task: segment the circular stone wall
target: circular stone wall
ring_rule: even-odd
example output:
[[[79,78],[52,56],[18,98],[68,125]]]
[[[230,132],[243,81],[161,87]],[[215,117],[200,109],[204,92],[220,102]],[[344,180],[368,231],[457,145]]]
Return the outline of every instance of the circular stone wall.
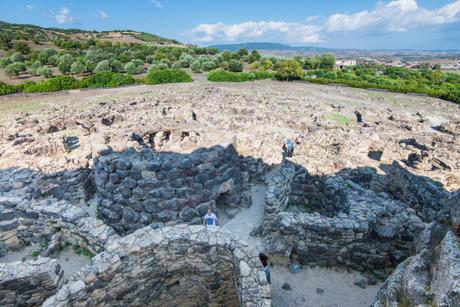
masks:
[[[95,256],[90,264],[73,276],[72,280],[61,288],[57,294],[46,301],[43,306],[82,306],[87,305],[110,306],[118,305],[129,306],[271,306],[271,295],[256,252],[247,248],[229,233],[223,230],[209,231],[202,226],[179,225],[156,230],[146,227],[109,244],[108,250]]]
[[[94,171],[99,203],[99,213],[102,219],[120,234],[126,234],[152,224],[163,225],[169,225],[185,223],[192,224],[201,224],[201,219],[210,207],[215,207],[218,199],[222,200],[227,209],[236,209],[240,204],[242,179],[238,156],[234,146],[230,145],[226,147],[216,146],[206,149],[202,148],[188,154],[182,154],[170,152],[157,152],[147,149],[139,151],[128,149],[123,152],[116,152],[95,158]]]

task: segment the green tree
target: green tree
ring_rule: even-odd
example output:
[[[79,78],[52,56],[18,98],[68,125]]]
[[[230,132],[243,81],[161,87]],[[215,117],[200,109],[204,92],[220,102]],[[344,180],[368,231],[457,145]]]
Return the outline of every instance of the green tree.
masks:
[[[76,75],[84,73],[86,69],[85,65],[81,62],[79,61],[75,61],[77,62],[72,63],[70,70],[71,73]]]
[[[228,67],[229,71],[236,72],[242,72],[243,70],[243,65],[241,61],[234,59],[233,59],[229,61]]]
[[[334,69],[336,65],[336,59],[334,55],[332,54],[323,54],[320,59],[321,61],[320,68],[325,69]]]
[[[14,52],[10,57],[11,62],[20,62],[24,61],[24,57],[22,53],[20,52]]]
[[[47,60],[47,62],[49,65],[56,66],[58,62],[58,58],[57,55],[51,55],[53,56],[49,56]]]
[[[259,61],[261,59],[261,55],[256,51],[258,50],[253,50],[249,56],[248,57],[248,63],[252,63],[256,61]]]
[[[37,68],[37,73],[46,78],[50,78],[52,75],[52,70],[48,67],[44,66],[40,66],[42,67]]]
[[[279,80],[289,81],[301,79],[303,76],[304,72],[302,67],[298,61],[292,60],[284,60],[279,63],[279,67],[277,71],[276,72],[275,77]]]
[[[115,59],[111,61],[110,65],[113,72],[117,72],[118,73],[123,72],[124,68],[122,62],[117,59]]]
[[[243,56],[247,56],[249,54],[247,49],[243,48],[240,48],[238,52],[239,55],[243,57]]]
[[[216,68],[216,66],[214,62],[212,61],[208,61],[204,62],[201,66],[201,70],[204,71],[209,71],[215,68]]]
[[[111,68],[109,60],[103,60],[99,62],[98,62],[94,70],[95,73],[104,72],[110,72],[111,70]]]
[[[61,56],[59,60],[58,67],[59,71],[63,74],[67,74],[70,72],[71,66],[74,61],[74,58],[69,54],[65,54]]]
[[[11,64],[10,64],[5,67],[5,72],[8,76],[12,77],[13,76],[19,76],[20,73],[26,71],[26,66],[24,63],[20,62],[15,62]]]
[[[191,64],[190,66],[192,71],[192,72],[199,73],[201,72],[201,62],[198,60],[194,60]]]
[[[320,68],[321,63],[321,59],[317,56],[313,56],[305,58],[304,63],[304,68],[309,70],[316,69]]]
[[[97,63],[91,60],[87,60],[85,63],[86,72],[91,73],[93,73],[95,68],[97,64]]]

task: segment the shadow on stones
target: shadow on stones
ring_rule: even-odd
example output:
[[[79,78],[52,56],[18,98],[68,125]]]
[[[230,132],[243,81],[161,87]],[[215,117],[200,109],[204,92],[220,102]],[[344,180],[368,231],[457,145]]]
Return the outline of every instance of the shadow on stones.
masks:
[[[98,203],[98,217],[122,236],[149,225],[154,228],[182,223],[202,224],[202,217],[210,206],[233,216],[240,208],[247,207],[245,194],[253,183],[262,183],[267,172],[274,167],[257,158],[240,156],[231,144],[227,147],[218,146],[198,149],[188,154],[172,152],[157,152],[145,147],[140,150],[130,148],[120,152],[108,150],[95,157],[93,169],[82,169],[46,174],[26,169],[9,168],[0,171],[0,231],[12,230],[17,224],[7,222],[15,219],[15,205],[8,204],[8,197],[19,197],[28,201],[51,198],[81,205],[96,195]],[[267,235],[283,243],[282,247],[267,245],[275,254],[293,250],[303,264],[345,265],[358,270],[392,268],[412,254],[414,239],[428,222],[435,220],[440,213],[448,210],[446,204],[453,194],[444,189],[441,184],[429,178],[413,174],[395,162],[390,165],[381,164],[379,170],[369,167],[343,169],[332,175],[318,176],[312,175],[302,166],[286,161],[294,171],[288,194],[289,204],[284,204],[273,222],[277,233]],[[348,222],[350,217],[362,219],[360,226],[344,226],[338,224]],[[376,249],[384,250],[378,257],[369,260],[369,255]],[[308,207],[309,212],[288,212],[299,206]],[[283,224],[290,219],[297,219],[296,224]],[[367,206],[370,212],[358,211]],[[405,219],[399,219],[397,215],[403,215]]]

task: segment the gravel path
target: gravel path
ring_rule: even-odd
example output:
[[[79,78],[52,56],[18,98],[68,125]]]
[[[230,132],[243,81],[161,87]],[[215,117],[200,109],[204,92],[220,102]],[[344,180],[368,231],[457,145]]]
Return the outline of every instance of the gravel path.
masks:
[[[255,228],[263,224],[266,186],[262,184],[252,186],[251,190],[252,198],[252,204],[249,208],[239,211],[233,219],[229,219],[225,216],[221,217],[220,216],[222,227],[236,235],[241,240],[247,242],[250,246],[259,251],[263,251],[263,245],[260,238],[249,236],[250,232]]]
[[[286,267],[275,266],[272,271],[272,307],[279,307],[295,306],[316,307],[367,307],[371,305],[381,285],[368,286],[364,289],[354,285],[354,282],[360,280],[362,277],[360,273],[356,272],[349,273],[344,271],[337,271],[333,269],[321,268],[316,267],[303,269],[299,273],[293,274]],[[281,288],[286,281],[293,290],[285,290]]]

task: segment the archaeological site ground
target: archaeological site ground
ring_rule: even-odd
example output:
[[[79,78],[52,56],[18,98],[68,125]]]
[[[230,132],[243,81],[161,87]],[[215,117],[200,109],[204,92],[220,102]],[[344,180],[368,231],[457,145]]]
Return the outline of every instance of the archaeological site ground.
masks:
[[[83,89],[52,93],[17,94],[0,98],[0,306],[387,306],[460,306],[460,105],[431,97],[297,82],[257,81],[235,84],[198,81],[191,83],[159,85],[140,85],[109,89]],[[220,220],[220,226],[209,230],[203,226],[203,217],[211,207]],[[261,252],[268,253],[272,284],[268,283],[259,258]],[[295,141],[293,154],[288,156],[282,148],[288,138]],[[299,264],[300,272],[291,273],[292,264]]]

